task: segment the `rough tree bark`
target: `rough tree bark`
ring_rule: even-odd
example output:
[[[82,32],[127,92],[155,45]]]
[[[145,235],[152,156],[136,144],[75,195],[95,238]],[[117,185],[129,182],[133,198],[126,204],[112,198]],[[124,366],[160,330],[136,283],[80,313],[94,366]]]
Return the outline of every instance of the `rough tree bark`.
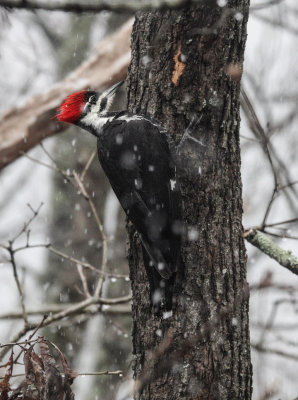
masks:
[[[173,11],[159,11],[137,14],[132,36],[132,57],[128,79],[128,106],[131,111],[148,114],[160,120],[178,143],[193,114],[202,119],[193,135],[198,141],[188,140],[183,149],[185,160],[181,173],[184,208],[184,221],[189,230],[183,246],[184,274],[177,279],[175,291],[177,299],[172,318],[163,319],[150,313],[148,284],[146,279],[138,237],[130,226],[130,249],[129,256],[133,294],[133,332],[134,370],[138,391],[134,397],[140,399],[250,399],[252,379],[248,319],[248,292],[246,280],[246,254],[243,241],[239,135],[239,90],[246,36],[249,0],[230,0],[225,7],[219,7],[215,1],[204,2],[199,6]]]

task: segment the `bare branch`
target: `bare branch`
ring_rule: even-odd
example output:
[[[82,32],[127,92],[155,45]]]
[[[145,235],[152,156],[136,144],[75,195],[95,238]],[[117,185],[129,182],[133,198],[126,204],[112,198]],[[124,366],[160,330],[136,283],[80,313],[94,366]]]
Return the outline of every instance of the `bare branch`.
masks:
[[[17,240],[22,234],[26,232],[28,228],[33,221],[38,215],[42,206],[43,206],[43,202],[41,202],[39,206],[35,211],[30,204],[27,204],[28,208],[32,211],[33,214],[31,218],[26,222],[24,224],[22,228],[11,240],[11,242],[13,242]]]
[[[28,323],[28,320],[25,306],[24,295],[22,287],[19,280],[17,269],[14,252],[12,246],[12,242],[10,242],[8,247],[7,248],[8,251],[10,255],[10,260],[13,270],[14,279],[15,279],[19,294],[22,310],[23,318],[25,326],[26,327]]]
[[[87,171],[89,168],[97,153],[97,152],[98,151],[94,150],[91,155],[86,164],[83,171],[82,172],[80,176],[80,180],[83,182]]]
[[[33,309],[27,309],[27,316],[35,316],[46,315],[55,313],[63,311],[70,305],[68,304],[49,304],[45,306],[40,306],[39,308]],[[104,307],[101,312],[108,315],[121,314],[126,314],[130,315],[131,311],[129,307],[118,305],[109,305],[109,307]],[[11,311],[0,314],[0,320],[7,319],[11,319],[11,320],[24,318],[21,310],[14,310],[16,311]],[[87,315],[89,316],[98,313],[98,309],[94,310],[95,309],[90,307],[83,310],[82,314],[78,313],[78,315]]]
[[[10,342],[14,343],[19,341],[27,332],[38,329],[42,327],[47,326],[54,322],[60,321],[66,317],[74,315],[81,312],[90,306],[95,305],[113,305],[126,303],[131,301],[131,295],[115,298],[109,298],[91,297],[82,301],[69,306],[64,309],[53,314],[45,317],[42,322],[30,324],[27,324],[23,329],[18,332]],[[0,360],[6,355],[10,348],[10,347],[6,345],[0,353]],[[0,348],[4,346],[0,346]]]
[[[275,321],[277,315],[278,309],[279,309],[281,305],[290,303],[294,305],[298,302],[294,299],[290,298],[286,298],[284,299],[279,299],[274,302],[272,306],[272,308],[266,323],[263,327],[260,337],[258,341],[258,346],[262,347],[265,342],[265,339],[267,332],[271,331]]]
[[[90,292],[89,291],[87,280],[85,275],[83,269],[82,265],[78,264],[77,265],[77,270],[81,280],[85,296],[87,297],[85,298],[90,298],[91,296]]]
[[[103,245],[102,250],[102,261],[101,270],[105,273],[106,272],[107,264],[107,239],[106,235],[104,231],[103,225],[100,219],[93,201],[92,200],[90,196],[89,196],[83,183],[80,179],[78,175],[74,171],[74,177],[81,191],[85,198],[88,202],[91,209],[101,235]],[[102,290],[102,286],[104,281],[104,274],[103,274],[99,279],[94,292],[95,297],[101,296],[100,295]]]
[[[120,377],[124,376],[123,375],[123,371],[119,370],[115,371],[107,371],[93,372],[79,373],[78,376],[92,376],[109,375],[116,375]]]
[[[131,299],[131,295],[121,296],[123,297],[111,298],[107,298],[93,297],[74,304],[68,307],[63,310],[52,315],[47,317],[42,326],[46,326],[53,322],[59,320],[63,318],[77,313],[83,310],[92,305],[102,304],[107,305],[121,304],[129,302]]]
[[[285,1],[283,0],[269,0],[266,2],[260,3],[252,6],[250,7],[250,11],[254,11],[259,10],[273,6],[275,6],[280,4]]]
[[[77,373],[77,377],[92,376],[113,375],[115,375],[121,377],[123,376],[123,371],[119,370],[114,371],[110,371],[106,370],[107,371],[91,372],[87,372]],[[15,374],[11,375],[11,379],[12,378],[24,376],[26,375],[22,373],[18,373],[20,374]],[[14,343],[12,343],[8,345],[14,346],[12,345],[18,345],[19,343],[12,344]],[[4,377],[5,376],[0,376],[0,379],[3,379]],[[23,342],[22,343],[26,344],[29,342]],[[61,372],[61,376],[64,376],[63,372],[62,374]]]
[[[270,231],[264,229],[262,232],[265,233],[270,236],[276,237],[281,239],[285,239],[298,240],[298,236],[295,236],[283,233],[274,233]]]
[[[266,348],[257,344],[251,343],[251,346],[254,350],[265,353],[270,354],[281,356],[283,357],[297,361],[298,361],[298,355],[296,355],[292,353],[287,353],[283,351],[276,349],[274,349]]]
[[[281,189],[280,184],[281,179],[280,175],[281,175],[280,171],[284,172],[283,173],[286,184],[283,188],[290,188],[292,192],[296,194],[294,186],[291,182],[291,180],[287,169],[283,162],[279,158],[277,154],[269,140],[270,140],[268,133],[266,133],[250,100],[248,95],[243,86],[241,89],[241,105],[245,114],[246,115],[251,129],[256,138],[261,141],[262,148],[267,158],[270,165],[274,180],[274,185],[271,197],[266,208],[261,227],[263,231],[265,225],[273,204],[277,197]],[[273,158],[276,163],[277,167],[273,161]]]
[[[30,230],[28,229],[30,225],[37,216],[43,204],[42,202],[39,207],[35,211],[29,203],[28,206],[33,214],[29,219],[23,226],[21,230],[8,242],[8,245],[1,244],[1,247],[6,250],[9,254],[10,259],[8,260],[11,264],[13,269],[13,274],[17,287],[20,299],[22,311],[23,318],[25,327],[27,326],[28,320],[25,305],[24,293],[19,279],[16,261],[15,258],[15,254],[17,250],[14,249],[14,243],[22,234],[26,234],[27,241],[26,245],[28,246],[29,244]]]
[[[291,182],[283,186],[279,187],[279,189],[280,191],[292,186],[296,185],[297,183],[298,185],[298,181],[294,181],[292,182]]]
[[[277,182],[275,182],[275,186],[272,192],[272,194],[269,202],[268,203],[263,219],[262,225],[261,226],[263,230],[265,226],[265,225],[273,204],[276,198],[277,198],[278,192],[278,186]]]
[[[42,320],[38,323],[37,323],[33,326],[28,324],[26,325],[16,334],[15,335],[11,341],[12,342],[14,343],[19,341],[19,339],[23,337],[26,333],[32,330],[33,330],[32,334],[29,337],[29,341],[30,341],[37,331],[42,325],[46,318],[46,316],[43,316]],[[2,360],[4,356],[5,356],[12,346],[0,345],[0,348],[3,348],[1,352],[0,353],[0,360]],[[16,357],[15,362],[17,361],[21,354],[21,353]]]
[[[243,86],[241,89],[241,104],[244,111],[247,117],[252,131],[255,135],[258,140],[262,143],[263,150],[267,157],[274,177],[275,188],[278,186],[278,178],[277,173],[273,164],[272,158],[270,153],[268,139],[256,113],[248,96]]]
[[[293,223],[298,221],[298,218],[294,218],[292,219],[291,219],[279,222],[268,224],[265,225],[265,227],[273,227],[279,225]]]
[[[174,8],[175,9],[183,7],[191,2],[187,0],[141,0],[143,1],[135,0],[96,0],[98,1],[82,0],[71,1],[69,0],[52,0],[48,2],[37,0],[0,0],[0,6],[11,8],[16,8],[20,9],[57,11],[72,12],[78,13],[87,12],[99,12],[103,11],[124,12],[135,12],[140,10],[142,11],[156,9]],[[206,0],[192,0],[192,3],[199,3]]]
[[[285,30],[290,33],[296,36],[298,35],[298,29],[295,27],[289,25],[289,23],[285,23],[277,19],[274,20],[268,17],[261,15],[255,13],[254,16],[255,17],[262,21],[266,23],[275,26],[273,27],[278,27]]]
[[[100,233],[103,245],[101,270],[102,272],[95,289],[95,295],[96,297],[100,296],[105,276],[107,265],[107,238],[103,226],[102,222],[98,214],[94,203],[88,193],[82,180],[79,176],[75,171],[71,175],[60,169],[53,158],[41,143],[41,146],[45,153],[50,159],[54,163],[55,167],[50,167],[47,163],[46,166],[52,168],[57,172],[61,174],[65,179],[77,189],[79,189],[80,194],[84,197],[87,201],[91,210]],[[75,183],[69,178],[74,177]],[[33,161],[39,161],[31,158],[33,157],[28,157]],[[80,261],[79,264],[83,264]]]
[[[51,246],[44,246],[42,247],[47,247],[49,251],[64,258],[64,259],[68,260],[77,265],[81,265],[85,268],[89,269],[98,274],[104,275],[108,277],[111,277],[119,279],[126,279],[126,281],[129,277],[125,274],[118,274],[110,273],[103,271],[100,269],[98,269],[89,263],[85,262],[82,261],[68,255],[56,249]],[[18,252],[19,249],[14,250]]]

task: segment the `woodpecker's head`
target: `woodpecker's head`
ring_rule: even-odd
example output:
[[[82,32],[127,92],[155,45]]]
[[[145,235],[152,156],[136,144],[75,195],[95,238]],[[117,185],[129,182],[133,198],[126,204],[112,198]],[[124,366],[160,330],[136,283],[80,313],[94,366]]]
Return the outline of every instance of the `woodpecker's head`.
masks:
[[[105,91],[101,94],[94,91],[83,90],[69,95],[57,109],[58,113],[55,118],[61,122],[66,122],[83,126],[87,128],[89,126],[95,128],[99,120],[105,116],[109,109],[117,89],[122,85],[124,81],[120,81]]]

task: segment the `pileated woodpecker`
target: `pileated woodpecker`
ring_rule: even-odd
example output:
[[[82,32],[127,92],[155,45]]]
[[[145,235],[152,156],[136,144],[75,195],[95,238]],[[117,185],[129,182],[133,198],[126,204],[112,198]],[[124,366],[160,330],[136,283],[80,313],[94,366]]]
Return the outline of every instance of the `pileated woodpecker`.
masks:
[[[126,111],[116,112],[108,112],[117,89],[124,83],[121,81],[100,94],[93,91],[82,91],[71,94],[64,101],[58,109],[59,113],[56,117],[59,121],[74,124],[90,132],[97,137],[99,160],[106,175],[129,220],[133,223],[141,238],[145,266],[150,285],[151,303],[156,311],[162,306],[167,310],[171,310],[173,285],[180,258],[181,226],[181,200],[174,159],[174,147],[171,143],[171,139],[158,121],[146,116],[133,114]]]

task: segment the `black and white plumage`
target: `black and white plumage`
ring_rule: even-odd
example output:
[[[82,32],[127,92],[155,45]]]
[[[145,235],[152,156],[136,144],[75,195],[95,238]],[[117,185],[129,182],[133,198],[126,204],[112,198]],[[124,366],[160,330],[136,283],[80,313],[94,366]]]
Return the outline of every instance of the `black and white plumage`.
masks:
[[[79,92],[69,96],[59,108],[60,112],[57,117],[60,121],[71,122],[92,133],[97,137],[98,156],[103,169],[128,218],[133,224],[140,235],[143,247],[144,260],[151,290],[151,301],[155,307],[159,309],[160,303],[164,303],[165,309],[171,309],[173,284],[180,257],[181,227],[181,199],[174,157],[174,152],[170,139],[165,131],[158,122],[148,117],[133,114],[125,111],[119,112],[108,112],[109,107],[116,90],[122,83],[122,81],[100,95],[95,92],[87,91]]]

